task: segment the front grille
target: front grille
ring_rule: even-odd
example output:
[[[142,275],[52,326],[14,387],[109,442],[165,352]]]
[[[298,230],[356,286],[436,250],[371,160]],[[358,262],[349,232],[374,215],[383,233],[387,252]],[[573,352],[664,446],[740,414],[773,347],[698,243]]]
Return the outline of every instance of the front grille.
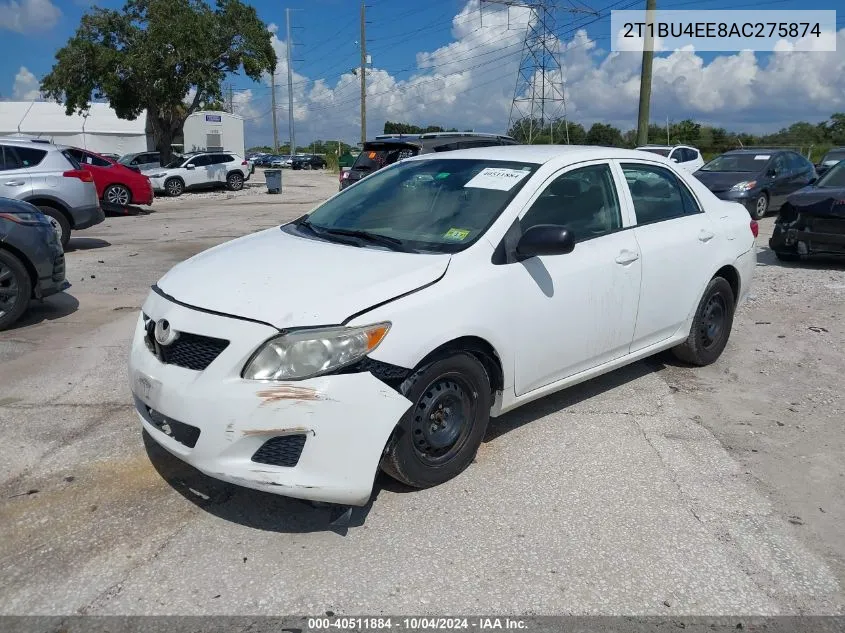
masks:
[[[191,425],[172,419],[149,407],[136,397],[135,402],[136,407],[147,421],[160,431],[189,448],[194,448],[200,436],[200,429]]]
[[[143,314],[146,330],[145,342],[148,349],[163,363],[177,366],[196,371],[203,371],[224,351],[229,344],[227,340],[184,332],[179,332],[178,338],[168,345],[160,345],[155,339],[155,323],[145,314]]]
[[[253,462],[271,465],[287,467],[293,467],[297,465],[304,447],[307,435],[301,434],[284,436],[275,437],[265,442],[251,458]]]
[[[64,280],[66,276],[66,270],[65,259],[63,255],[59,255],[54,261],[53,265],[52,280],[56,282],[60,282]]]

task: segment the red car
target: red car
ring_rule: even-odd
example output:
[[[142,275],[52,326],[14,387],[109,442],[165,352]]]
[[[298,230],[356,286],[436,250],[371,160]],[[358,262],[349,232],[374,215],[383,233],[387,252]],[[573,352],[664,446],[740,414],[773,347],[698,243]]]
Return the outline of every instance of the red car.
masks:
[[[152,205],[154,197],[153,189],[149,178],[111,159],[89,151],[73,147],[62,148],[69,153],[79,162],[81,166],[92,174],[98,195],[103,202],[119,206],[126,206],[130,204],[143,205]]]

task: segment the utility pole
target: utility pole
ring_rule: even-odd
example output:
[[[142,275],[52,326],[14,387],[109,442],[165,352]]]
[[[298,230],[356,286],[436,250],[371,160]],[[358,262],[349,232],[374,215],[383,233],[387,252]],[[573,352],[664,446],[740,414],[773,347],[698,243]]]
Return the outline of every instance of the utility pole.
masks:
[[[667,116],[666,130],[667,134],[667,145],[671,145],[670,138],[670,130],[669,117]]]
[[[271,72],[271,99],[273,131],[273,142],[274,154],[278,154],[279,149],[278,142],[278,128],[277,124],[276,101],[275,66]]]
[[[649,112],[652,85],[653,43],[653,34],[654,14],[656,10],[656,0],[646,0],[646,30],[643,49],[638,118],[637,139],[638,146],[646,145],[648,141]]]
[[[233,87],[231,83],[229,85],[229,99],[228,97],[229,105],[229,112],[234,115],[234,106]]]
[[[290,18],[290,9],[286,7],[287,41],[287,68],[288,82],[289,120],[290,152],[291,156],[296,155],[296,146],[294,128],[293,88],[292,75],[291,35]]]
[[[367,138],[366,133],[366,47],[365,20],[365,0],[362,0],[360,12],[360,44],[361,58],[360,63],[361,107],[361,140],[362,144],[366,142]]]

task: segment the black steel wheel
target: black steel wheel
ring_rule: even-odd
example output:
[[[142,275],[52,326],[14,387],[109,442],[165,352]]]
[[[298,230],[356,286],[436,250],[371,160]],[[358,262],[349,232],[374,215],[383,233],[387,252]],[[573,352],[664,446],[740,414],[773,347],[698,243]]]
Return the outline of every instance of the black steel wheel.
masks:
[[[684,343],[673,349],[674,354],[682,361],[699,366],[709,365],[717,360],[727,344],[732,326],[735,307],[735,297],[730,285],[723,277],[715,277],[708,285],[698,306],[688,338]]]
[[[452,479],[468,467],[474,458],[488,425],[491,402],[490,380],[483,365],[471,354],[459,353],[427,365],[416,372],[403,385],[402,390],[406,397],[414,403],[402,418],[385,451],[381,467],[387,474],[401,482],[416,488],[432,487]]]
[[[18,320],[25,311],[28,305],[31,293],[31,281],[28,273],[24,265],[18,258],[7,251],[0,249],[0,330],[4,330]]]
[[[178,197],[184,192],[185,188],[184,182],[179,178],[171,178],[165,181],[164,187],[166,192],[168,196],[174,197]]]

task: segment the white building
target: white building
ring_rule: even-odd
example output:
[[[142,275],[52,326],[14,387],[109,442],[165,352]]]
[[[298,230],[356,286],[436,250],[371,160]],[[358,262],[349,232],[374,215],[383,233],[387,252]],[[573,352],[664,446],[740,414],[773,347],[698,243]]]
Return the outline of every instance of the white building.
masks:
[[[184,152],[201,151],[226,151],[235,153],[243,157],[245,153],[244,128],[244,121],[241,116],[221,111],[199,111],[188,116],[183,126]]]
[[[146,112],[133,121],[120,119],[107,103],[92,103],[86,115],[66,115],[64,105],[53,102],[28,102],[0,101],[0,136],[20,136],[46,138],[55,143],[69,145],[100,153],[122,154],[147,151],[150,147],[146,130]]]

